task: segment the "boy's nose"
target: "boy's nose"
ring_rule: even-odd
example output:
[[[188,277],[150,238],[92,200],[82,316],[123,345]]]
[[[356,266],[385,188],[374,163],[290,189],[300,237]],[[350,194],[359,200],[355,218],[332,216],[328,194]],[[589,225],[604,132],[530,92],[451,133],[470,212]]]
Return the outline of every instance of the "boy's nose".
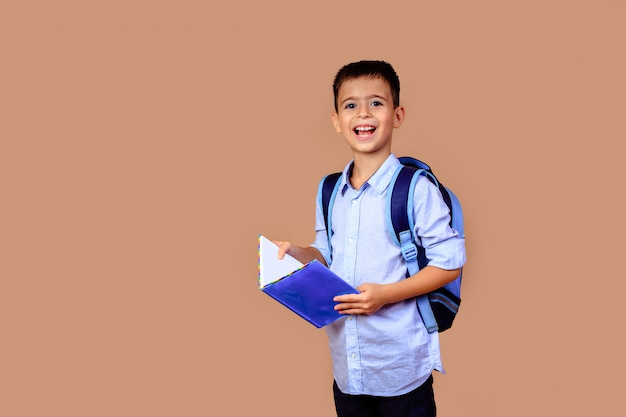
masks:
[[[369,106],[365,105],[366,106],[360,106],[358,115],[360,116],[358,117],[364,118],[368,117],[370,114],[369,110]]]

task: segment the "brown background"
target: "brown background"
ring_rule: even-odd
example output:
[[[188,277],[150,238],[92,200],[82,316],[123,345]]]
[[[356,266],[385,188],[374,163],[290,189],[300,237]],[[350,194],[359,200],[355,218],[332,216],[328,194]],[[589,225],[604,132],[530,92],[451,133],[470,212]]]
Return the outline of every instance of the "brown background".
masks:
[[[460,197],[466,214],[468,256],[461,313],[452,331],[441,336],[447,375],[435,377],[440,416],[622,416],[624,251],[623,150],[626,128],[625,2],[621,0],[464,1],[374,2],[314,1],[215,2],[130,0],[102,2],[59,1],[4,2],[0,7],[0,139],[1,200],[0,209],[0,416],[332,416],[330,363],[324,334],[291,314],[257,289],[257,233],[305,244],[313,239],[315,189],[322,174],[342,168],[350,154],[330,125],[332,76],[341,65],[358,59],[386,59],[400,74],[407,120],[395,136],[395,152],[424,158]]]

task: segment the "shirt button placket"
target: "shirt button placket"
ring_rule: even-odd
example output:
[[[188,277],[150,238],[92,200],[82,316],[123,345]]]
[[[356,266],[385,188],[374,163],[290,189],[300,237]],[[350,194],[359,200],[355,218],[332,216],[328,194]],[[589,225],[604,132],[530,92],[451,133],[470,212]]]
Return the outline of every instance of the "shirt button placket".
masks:
[[[353,198],[349,211],[348,220],[346,254],[345,259],[346,273],[346,277],[353,286],[357,286],[356,279],[356,269],[358,228],[360,220],[361,195],[360,194]],[[361,391],[361,383],[360,360],[358,340],[358,330],[357,325],[358,321],[358,317],[354,316],[345,322],[347,356],[349,379],[349,383],[352,390]]]

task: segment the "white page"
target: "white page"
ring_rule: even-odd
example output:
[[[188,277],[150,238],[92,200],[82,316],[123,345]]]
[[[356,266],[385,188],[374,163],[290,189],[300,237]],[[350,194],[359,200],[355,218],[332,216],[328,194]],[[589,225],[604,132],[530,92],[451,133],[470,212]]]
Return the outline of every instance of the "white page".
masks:
[[[288,254],[282,259],[278,259],[278,246],[262,235],[259,235],[259,284],[261,288],[289,274],[302,267],[303,264]]]

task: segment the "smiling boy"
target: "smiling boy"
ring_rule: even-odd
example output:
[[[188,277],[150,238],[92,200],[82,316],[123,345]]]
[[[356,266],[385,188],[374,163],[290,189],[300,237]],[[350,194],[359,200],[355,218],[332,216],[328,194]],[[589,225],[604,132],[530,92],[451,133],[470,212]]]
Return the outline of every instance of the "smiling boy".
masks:
[[[339,190],[332,211],[332,229],[330,246],[321,207],[318,202],[316,213],[316,239],[312,245],[305,247],[279,241],[279,258],[288,253],[304,263],[317,258],[361,293],[335,297],[336,309],[347,317],[326,326],[333,365],[333,390],[337,415],[341,417],[357,416],[430,417],[437,415],[431,375],[434,370],[444,372],[441,360],[438,332],[428,333],[424,326],[415,303],[415,297],[432,291],[455,279],[465,262],[465,240],[449,226],[449,212],[438,189],[422,176],[416,183],[414,197],[414,228],[420,244],[424,247],[429,263],[416,274],[407,278],[407,268],[399,248],[388,235],[384,215],[389,183],[400,163],[391,150],[393,132],[402,125],[406,113],[399,100],[400,83],[393,67],[384,61],[359,61],[345,66],[338,71],[333,84],[335,110],[331,116],[332,125],[351,149],[352,159],[344,168]]]

